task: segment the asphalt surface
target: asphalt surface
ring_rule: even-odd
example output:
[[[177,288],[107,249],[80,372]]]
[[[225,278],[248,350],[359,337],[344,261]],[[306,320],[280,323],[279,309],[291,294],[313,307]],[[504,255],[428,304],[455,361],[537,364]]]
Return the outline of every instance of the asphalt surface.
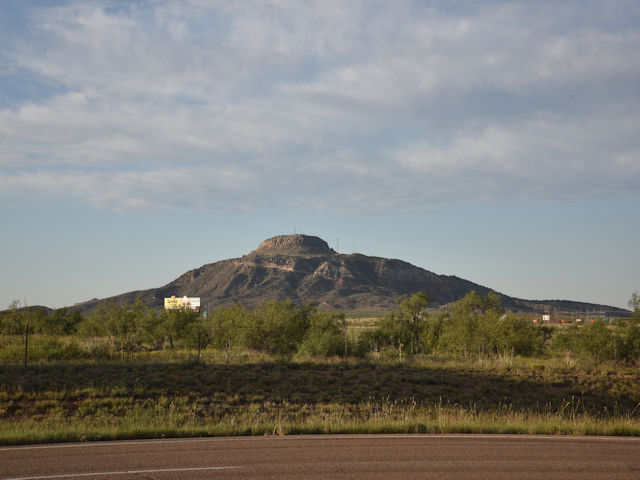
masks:
[[[640,438],[476,435],[364,435],[360,436],[316,436],[178,439],[4,447],[0,448],[0,480],[73,479],[158,479],[457,479],[523,479],[581,479],[640,479]]]

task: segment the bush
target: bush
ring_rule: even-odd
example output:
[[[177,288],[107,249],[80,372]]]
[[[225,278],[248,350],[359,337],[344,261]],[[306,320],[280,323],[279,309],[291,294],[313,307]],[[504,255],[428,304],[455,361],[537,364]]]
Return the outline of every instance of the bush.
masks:
[[[247,346],[273,355],[281,359],[290,358],[298,349],[310,325],[310,315],[316,310],[311,303],[298,309],[291,301],[287,300],[282,302],[270,301],[259,305],[254,312],[250,322],[246,325],[245,336]]]
[[[359,334],[353,346],[350,346],[350,350],[351,354],[359,358],[364,358],[370,353],[379,351],[384,346],[388,344],[389,340],[383,336],[383,333],[378,329],[374,330],[365,330]]]
[[[224,349],[229,352],[234,348],[245,346],[244,326],[249,322],[252,314],[240,305],[234,305],[230,307],[223,307],[215,309],[208,317],[205,323],[205,327],[209,334],[211,345],[219,349]]]
[[[585,354],[593,358],[597,365],[603,360],[612,359],[612,334],[607,327],[602,319],[598,318],[593,322],[586,325],[580,330],[578,341],[581,353]]]
[[[30,354],[34,356],[39,360],[42,359],[49,361],[64,361],[87,358],[89,357],[89,352],[83,350],[79,344],[75,340],[69,341],[62,341],[56,338],[48,338],[40,346],[39,352]]]
[[[311,319],[311,325],[306,333],[298,351],[303,355],[328,357],[339,355],[344,355],[345,337],[343,332],[340,327],[340,323],[344,324],[344,315],[316,312]]]
[[[45,335],[33,335],[29,337],[28,354],[27,358],[28,362],[51,361],[70,361],[90,358],[90,352],[82,347],[77,340],[66,337],[60,337]],[[4,336],[2,340],[0,351],[0,361],[10,363],[22,363],[24,359],[25,348],[24,337],[18,336]]]

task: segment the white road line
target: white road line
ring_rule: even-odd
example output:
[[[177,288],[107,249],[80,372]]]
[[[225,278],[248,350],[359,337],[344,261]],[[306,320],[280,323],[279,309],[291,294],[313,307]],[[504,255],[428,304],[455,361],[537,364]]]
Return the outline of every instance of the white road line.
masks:
[[[101,472],[74,473],[51,475],[46,475],[23,477],[5,478],[1,480],[41,480],[61,478],[82,477],[107,476],[112,475],[151,473],[157,473],[199,471],[222,470],[240,468],[236,466],[225,466],[221,467],[188,467],[184,468],[162,469],[132,470],[123,471]]]

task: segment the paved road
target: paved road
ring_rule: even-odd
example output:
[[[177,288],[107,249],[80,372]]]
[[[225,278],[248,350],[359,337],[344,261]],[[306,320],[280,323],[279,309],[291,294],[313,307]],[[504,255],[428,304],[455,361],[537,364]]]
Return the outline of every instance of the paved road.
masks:
[[[580,479],[640,479],[640,438],[452,435],[376,435],[350,436],[216,438],[109,442],[12,447],[0,447],[0,480],[78,479],[128,479],[151,480],[174,479],[329,479],[519,479]]]

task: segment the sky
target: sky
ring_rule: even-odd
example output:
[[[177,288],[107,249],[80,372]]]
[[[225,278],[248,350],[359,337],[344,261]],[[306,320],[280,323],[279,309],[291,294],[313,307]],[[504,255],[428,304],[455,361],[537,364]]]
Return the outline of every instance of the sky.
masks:
[[[625,307],[640,281],[640,1],[334,1],[47,1],[0,0],[0,310],[13,301],[56,308],[125,292],[162,286],[191,268],[248,253],[267,237],[294,232],[320,236],[339,252],[398,258],[439,274],[456,275],[509,295],[530,299],[565,299]]]

